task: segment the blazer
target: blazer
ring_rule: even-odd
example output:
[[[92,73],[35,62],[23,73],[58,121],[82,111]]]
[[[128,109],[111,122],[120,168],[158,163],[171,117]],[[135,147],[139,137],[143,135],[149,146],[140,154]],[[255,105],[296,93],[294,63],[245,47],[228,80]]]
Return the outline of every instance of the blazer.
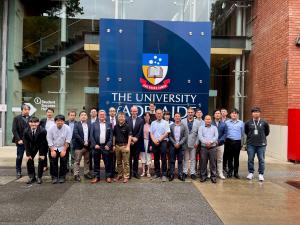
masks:
[[[40,121],[40,127],[44,128],[45,130],[47,119],[48,118],[42,118]]]
[[[130,128],[132,133],[132,137],[136,137],[138,140],[138,142],[136,144],[143,142],[143,138],[142,140],[143,134],[143,127],[144,123],[143,119],[142,119],[139,117],[136,118],[135,126],[133,129],[133,122],[132,117],[129,117],[128,120],[128,124]]]
[[[81,122],[76,122],[74,125],[73,135],[72,138],[73,148],[76,150],[81,150],[84,146],[84,134],[83,127]],[[88,131],[88,145],[90,145],[89,137],[90,137],[91,124],[88,122],[87,121]]]
[[[46,137],[47,133],[47,131],[43,128],[40,126],[39,125],[33,138],[32,133],[32,132],[30,127],[28,127],[24,130],[23,137],[24,144],[26,153],[26,156],[32,156],[36,154],[38,151],[40,156],[44,156],[47,154],[48,150],[48,145]]]
[[[21,114],[15,117],[14,116],[12,128],[13,137],[12,142],[16,143],[16,145],[18,141],[23,140],[23,136],[25,128],[26,128],[30,125],[28,125],[28,121],[30,117],[27,118],[27,121]]]
[[[192,129],[190,133],[189,132],[187,118],[185,118],[181,121],[186,127],[188,132],[187,147],[190,148],[194,148],[195,143],[196,144],[199,144],[198,133],[199,127],[201,126],[201,122],[199,120],[195,119],[194,120]]]
[[[189,133],[188,135],[188,130],[186,126],[182,123],[180,125],[180,138],[179,143],[181,147],[186,147],[186,145],[188,137]],[[177,143],[175,139],[175,123],[174,123],[170,125],[170,132],[171,130],[169,137],[169,141],[173,146]]]
[[[95,148],[95,145],[100,145],[100,125],[99,121],[97,121],[92,124],[91,125],[91,129],[90,138],[91,148]],[[106,137],[105,144],[109,147],[111,148],[112,146],[113,133],[113,129],[112,129],[110,124],[108,123],[106,123]]]
[[[212,125],[216,126],[218,130],[218,146],[220,146],[224,144],[227,134],[227,130],[228,130],[226,123],[221,121],[218,123],[218,127],[215,121],[214,119],[212,122]]]

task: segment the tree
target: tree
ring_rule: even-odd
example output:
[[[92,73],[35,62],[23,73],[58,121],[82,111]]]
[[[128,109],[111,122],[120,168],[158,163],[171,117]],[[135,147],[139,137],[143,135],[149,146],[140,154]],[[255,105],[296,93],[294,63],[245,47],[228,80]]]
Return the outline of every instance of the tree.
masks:
[[[74,17],[78,14],[84,14],[83,9],[84,8],[80,6],[80,0],[66,0],[67,13],[67,17]],[[58,16],[61,10],[61,4],[57,4],[57,5],[50,9],[45,12],[50,16],[54,17]]]

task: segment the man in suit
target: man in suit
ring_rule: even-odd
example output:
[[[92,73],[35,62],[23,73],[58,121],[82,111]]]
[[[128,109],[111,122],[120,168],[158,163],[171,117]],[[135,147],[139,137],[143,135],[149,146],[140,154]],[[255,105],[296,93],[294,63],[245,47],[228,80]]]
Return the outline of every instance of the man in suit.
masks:
[[[39,153],[38,166],[38,174],[37,183],[40,184],[42,183],[43,168],[44,164],[45,157],[47,154],[48,150],[48,146],[46,137],[47,133],[45,129],[40,126],[39,125],[39,119],[36,117],[31,117],[29,120],[29,127],[25,128],[23,139],[26,152],[27,166],[27,170],[29,178],[28,182],[26,183],[29,184],[34,183],[36,180],[36,176],[34,164],[34,157],[35,157],[37,153]]]
[[[74,151],[74,156],[75,160],[74,167],[74,180],[78,182],[82,181],[81,180],[79,173],[80,166],[80,162],[83,155],[84,158],[84,177],[87,179],[92,179],[92,176],[90,171],[89,170],[89,159],[90,143],[89,139],[90,133],[90,129],[91,127],[87,120],[88,119],[87,114],[85,111],[83,111],[79,113],[80,121],[75,124],[73,132],[72,140]]]
[[[55,125],[54,118],[54,109],[52,108],[47,108],[46,113],[46,118],[41,119],[40,124],[41,128],[42,127],[48,131],[51,126]],[[43,170],[45,171],[48,170],[48,165],[47,154],[45,154],[44,166]]]
[[[181,116],[178,112],[174,114],[174,117],[175,123],[171,124],[170,127],[170,131],[169,140],[171,144],[170,149],[170,158],[171,156],[170,165],[170,174],[169,181],[171,181],[174,179],[175,163],[177,157],[178,165],[178,178],[182,181],[186,180],[185,179],[183,175],[183,164],[182,166],[184,147],[184,145],[185,147],[188,136],[188,131],[186,127],[186,126],[181,123]]]
[[[187,118],[183,119],[182,122],[186,127],[188,130],[189,135],[188,136],[187,144],[184,150],[184,158],[183,175],[186,179],[188,172],[188,163],[190,159],[190,173],[191,179],[195,180],[196,179],[195,160],[196,154],[196,150],[198,146],[198,139],[197,141],[198,130],[201,124],[200,121],[194,118],[195,112],[193,108],[189,107],[187,112],[188,114]]]
[[[71,141],[69,148],[67,150],[66,161],[67,159],[67,171],[68,173],[71,168],[71,171],[74,167],[75,157],[75,151],[73,145],[73,144]],[[69,126],[71,130],[72,136],[73,134],[74,129],[76,122],[77,124],[76,117],[76,111],[74,110],[72,110],[68,112],[68,120],[64,123]]]
[[[114,127],[115,127],[117,123],[116,110],[114,107],[110,107],[109,110],[109,116],[107,118],[107,123],[109,123],[110,124],[112,129],[114,129]],[[112,159],[112,166],[111,164],[112,168],[113,176],[117,175],[116,162],[116,153],[114,151],[110,151],[111,156],[110,156]]]
[[[112,160],[110,152],[112,149],[112,141],[113,129],[112,129],[110,124],[106,122],[106,112],[103,110],[99,110],[98,115],[98,120],[91,125],[91,136],[90,134],[91,147],[94,151],[94,170],[95,178],[90,182],[93,184],[98,183],[100,180],[100,162],[101,156],[102,156],[105,166],[105,174],[107,184],[112,182],[113,174],[112,168],[111,163],[112,165]]]
[[[30,110],[30,106],[24,103],[21,107],[21,114],[17,116],[13,119],[12,129],[13,137],[12,141],[16,144],[17,149],[16,166],[16,178],[18,179],[22,177],[21,169],[23,157],[25,149],[23,140],[23,136],[25,128],[28,127],[29,114]]]
[[[138,165],[140,149],[143,143],[143,120],[137,116],[138,114],[138,109],[136,106],[132,106],[131,109],[131,115],[128,119],[128,124],[131,130],[132,135],[130,149],[130,158],[129,162],[130,170],[130,177],[132,176],[138,179],[140,179],[140,175],[138,173]]]
[[[92,109],[91,107],[90,114],[90,119],[89,117],[88,121],[91,125],[97,121],[98,121],[98,112],[97,108],[93,107]],[[89,167],[90,171],[94,171],[94,156],[93,158],[94,151],[93,153],[94,149],[90,149],[90,163]]]

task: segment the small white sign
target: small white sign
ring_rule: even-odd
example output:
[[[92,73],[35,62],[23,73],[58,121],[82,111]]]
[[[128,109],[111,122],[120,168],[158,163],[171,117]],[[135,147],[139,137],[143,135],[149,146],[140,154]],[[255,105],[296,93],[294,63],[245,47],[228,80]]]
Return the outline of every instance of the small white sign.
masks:
[[[6,112],[7,110],[7,105],[5,104],[0,104],[0,112]]]
[[[17,113],[21,112],[21,107],[12,107],[12,112],[19,112]]]

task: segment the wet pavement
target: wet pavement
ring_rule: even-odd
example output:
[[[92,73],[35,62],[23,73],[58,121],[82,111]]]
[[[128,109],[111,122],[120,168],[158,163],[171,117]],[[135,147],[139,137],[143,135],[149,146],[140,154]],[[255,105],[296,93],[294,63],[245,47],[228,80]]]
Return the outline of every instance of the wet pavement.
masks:
[[[141,180],[133,179],[127,184],[117,183],[108,184],[103,181],[94,185],[83,179],[81,183],[73,183],[71,175],[65,184],[52,185],[47,171],[42,185],[35,184],[31,185],[26,184],[27,179],[26,175],[20,180],[15,181],[15,147],[6,147],[0,150],[0,224],[107,224],[182,224],[216,224],[241,225],[246,224],[279,225],[300,224],[299,204],[300,200],[300,189],[286,183],[288,181],[300,181],[300,165],[275,160],[267,157],[266,164],[265,182],[259,182],[256,175],[255,179],[251,181],[246,180],[247,172],[246,152],[241,153],[240,171],[241,179],[228,179],[223,181],[219,180],[216,185],[210,182],[202,183],[188,179],[185,183],[176,179],[172,182],[163,183],[145,178]],[[22,174],[26,174],[25,167]]]

